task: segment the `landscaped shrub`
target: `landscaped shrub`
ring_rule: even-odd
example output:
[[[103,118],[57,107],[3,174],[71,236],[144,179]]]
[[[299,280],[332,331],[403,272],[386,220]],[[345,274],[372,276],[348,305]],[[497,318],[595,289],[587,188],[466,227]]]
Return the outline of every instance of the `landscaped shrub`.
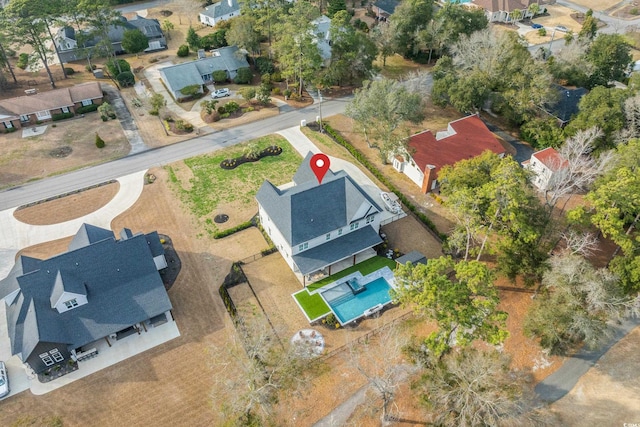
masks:
[[[177,51],[177,56],[180,57],[187,57],[189,54],[189,46],[185,44],[180,46]]]
[[[247,107],[241,110],[243,111],[241,112],[246,113],[251,112],[255,110],[253,107]]]
[[[100,149],[105,147],[105,143],[103,139],[96,133],[95,139],[95,143],[96,147]]]
[[[74,69],[69,67],[65,67],[64,70],[67,76],[68,75],[72,75],[76,72],[75,71]]]
[[[27,67],[29,59],[29,55],[25,53],[21,53],[18,58],[18,60],[16,63],[16,67],[17,67],[24,70]]]
[[[227,29],[221,29],[215,32],[204,36],[199,39],[199,47],[206,50],[216,49],[227,46],[226,35]]]
[[[276,72],[271,73],[271,80],[274,82],[281,82],[284,80],[280,72],[278,71],[274,71]]]
[[[176,120],[175,125],[176,129],[183,131],[189,132],[193,131],[193,125],[181,119],[177,119],[179,120]]]
[[[64,113],[52,114],[52,121],[56,121],[70,118],[74,117],[74,113],[72,112],[66,112],[68,113]]]
[[[182,88],[180,90],[181,93],[186,96],[193,96],[199,93],[201,89],[201,85],[197,84],[192,84],[194,85],[189,85]]]
[[[76,111],[77,114],[82,114],[95,111],[98,109],[99,105],[97,104],[90,104],[92,105],[82,106],[77,108]]]
[[[282,93],[285,98],[289,98],[291,96],[292,92],[290,89],[285,89]]]
[[[135,78],[133,74],[129,71],[124,71],[115,78],[122,87],[129,87],[134,85],[135,83]]]
[[[230,114],[235,112],[239,110],[240,108],[239,104],[237,102],[231,101],[224,105],[224,108],[225,112],[230,113]]]
[[[280,95],[280,93],[281,91],[279,87],[274,87],[271,91],[272,94],[275,95]]]
[[[85,70],[91,72],[96,69],[96,65],[94,64],[90,64],[92,65],[87,65],[85,66]]]
[[[221,106],[217,108],[218,113],[222,115],[222,114],[226,113],[226,110],[224,106]]]
[[[337,319],[335,315],[333,313],[329,313],[324,319],[323,317],[322,323],[323,323],[330,327],[336,327],[337,324],[339,324]]]
[[[545,28],[543,27],[538,30],[538,35],[542,37],[546,36],[547,32]]]
[[[250,83],[253,77],[253,75],[249,67],[244,67],[239,69],[238,68],[237,73],[234,82],[238,84],[246,84]]]
[[[106,64],[108,70],[111,75],[116,78],[122,73],[131,71],[131,66],[126,60],[122,59],[118,59],[115,61],[111,58]],[[119,68],[117,67],[119,63]]]
[[[275,71],[275,67],[272,60],[270,58],[266,57],[259,57],[255,59],[255,63],[257,71],[262,75],[268,73],[272,73]]]
[[[230,235],[242,230],[247,229],[253,226],[253,222],[251,220],[246,222],[245,222],[238,225],[229,229],[214,233],[213,238],[215,239],[219,239]]]
[[[225,70],[217,70],[212,73],[212,78],[215,84],[216,83],[223,83],[227,81],[227,74]]]

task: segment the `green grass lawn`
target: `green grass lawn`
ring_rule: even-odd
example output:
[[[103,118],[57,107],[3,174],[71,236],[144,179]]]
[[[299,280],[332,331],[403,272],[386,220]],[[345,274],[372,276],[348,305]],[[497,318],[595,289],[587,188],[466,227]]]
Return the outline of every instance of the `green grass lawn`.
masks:
[[[276,185],[280,185],[291,181],[293,175],[301,163],[302,158],[284,138],[278,135],[269,135],[264,137],[206,155],[185,159],[184,164],[191,169],[193,176],[189,183],[182,183],[171,167],[167,168],[175,188],[183,201],[190,209],[193,214],[202,221],[207,232],[212,234],[219,230],[213,221],[212,214],[218,206],[224,204],[239,208],[254,207],[257,213],[257,203],[255,199],[255,195],[265,179]],[[220,164],[223,160],[241,156],[248,144],[255,144],[259,150],[272,145],[279,145],[284,151],[278,156],[263,157],[260,161],[243,164],[232,170],[221,169]]]
[[[293,295],[311,321],[315,319],[329,313],[330,309],[321,297],[319,293],[310,294],[310,293],[341,278],[358,271],[364,276],[387,266],[392,270],[395,268],[396,262],[387,258],[377,256],[355,265],[310,285],[305,289],[300,291]]]

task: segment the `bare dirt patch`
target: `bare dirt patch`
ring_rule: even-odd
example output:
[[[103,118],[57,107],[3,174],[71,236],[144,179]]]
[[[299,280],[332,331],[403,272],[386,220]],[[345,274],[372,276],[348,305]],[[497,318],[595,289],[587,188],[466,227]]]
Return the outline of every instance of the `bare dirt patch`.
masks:
[[[121,157],[129,153],[130,147],[118,120],[102,121],[98,113],[87,113],[84,117],[78,116],[72,119],[39,125],[47,127],[43,135],[23,138],[21,130],[1,136],[0,153],[0,188],[18,185],[30,180],[42,178]],[[105,147],[99,150],[95,144],[96,132],[105,142]]]
[[[616,5],[625,3],[624,1],[616,0],[573,0],[572,3],[585,7],[589,8],[595,11],[604,11],[611,8]],[[548,8],[550,6],[545,6]]]
[[[119,182],[114,182],[102,186],[82,191],[66,197],[36,204],[27,208],[19,209],[14,212],[14,217],[18,220],[25,223],[35,225],[45,225],[56,224],[81,217],[97,210],[107,204],[117,193],[119,189]]]

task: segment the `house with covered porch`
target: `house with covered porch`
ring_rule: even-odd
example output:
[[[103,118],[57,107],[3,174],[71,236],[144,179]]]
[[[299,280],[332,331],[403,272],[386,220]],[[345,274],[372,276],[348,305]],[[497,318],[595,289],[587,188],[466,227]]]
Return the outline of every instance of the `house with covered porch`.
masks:
[[[7,277],[0,281],[0,296],[6,306],[6,324],[12,355],[16,355],[41,381],[72,368],[78,369],[78,362],[97,355],[96,347],[105,341],[110,346],[117,340],[144,332],[168,322],[173,322],[172,307],[159,271],[167,267],[163,246],[157,233],[133,233],[125,227],[117,239],[112,231],[84,223],[70,243],[67,251],[47,259],[42,259],[21,255]]]
[[[312,154],[308,153],[293,178],[293,182],[278,187],[267,180],[263,183],[256,196],[261,224],[286,262],[304,286],[315,281],[363,261],[376,255],[374,247],[382,242],[379,232],[380,224],[384,211],[345,170],[334,172],[329,169],[320,184],[309,166]]]

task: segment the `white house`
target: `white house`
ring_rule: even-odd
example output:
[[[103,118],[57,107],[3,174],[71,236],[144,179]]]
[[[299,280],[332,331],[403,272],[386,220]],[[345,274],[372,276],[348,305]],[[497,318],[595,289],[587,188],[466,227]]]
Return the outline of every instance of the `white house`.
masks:
[[[228,20],[233,17],[241,15],[240,6],[237,0],[221,0],[221,1],[206,7],[199,15],[199,19],[202,24],[210,26],[214,26],[220,22]]]
[[[567,162],[552,146],[532,154],[530,160],[523,162],[521,166],[533,172],[532,183],[539,189],[545,191],[549,186],[549,185],[557,174],[566,167]]]
[[[382,242],[379,232],[382,209],[344,170],[334,173],[330,169],[319,184],[309,165],[311,153],[309,153],[294,176],[292,183],[277,187],[268,181],[264,182],[256,196],[261,224],[289,266],[304,285],[310,282],[334,273],[377,255],[372,248]]]
[[[478,156],[488,149],[502,157],[506,152],[504,148],[493,134],[477,115],[472,115],[449,123],[446,131],[440,131],[434,136],[431,131],[426,130],[410,137],[408,144],[408,152],[395,156],[392,160],[393,166],[397,171],[406,175],[426,193],[434,190],[438,187],[437,174],[444,165],[452,165],[461,160]]]
[[[530,18],[534,16],[529,10],[529,6],[532,4],[539,4],[539,0],[472,0],[468,5],[474,6],[483,9],[489,22],[512,22],[512,14],[515,9],[519,10],[523,13],[520,19]],[[541,4],[539,13],[546,13],[546,8]]]
[[[312,21],[311,21],[313,37],[314,41],[317,45],[325,66],[327,66],[331,58],[331,36],[330,31],[331,23],[331,19],[324,15]]]

